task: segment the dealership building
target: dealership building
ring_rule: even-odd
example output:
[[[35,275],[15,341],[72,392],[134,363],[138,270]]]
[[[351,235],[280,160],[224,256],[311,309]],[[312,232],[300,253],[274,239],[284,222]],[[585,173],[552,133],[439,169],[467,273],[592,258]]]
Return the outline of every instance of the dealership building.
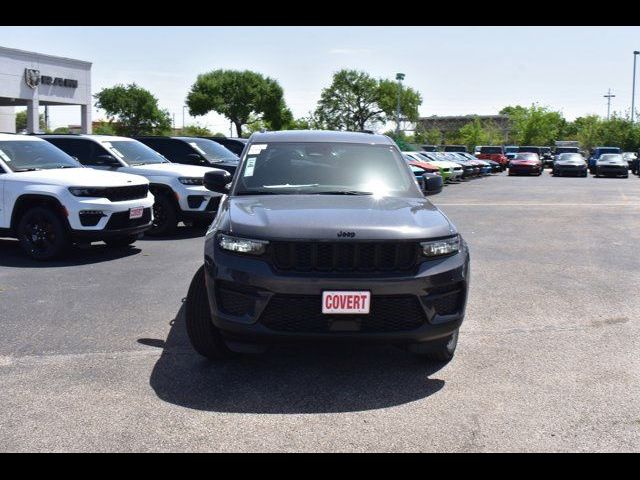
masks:
[[[64,105],[75,105],[80,107],[81,129],[82,133],[91,133],[91,110],[92,106],[91,85],[91,63],[84,61],[8,48],[0,47],[0,132],[15,132],[15,107],[27,106],[27,132],[40,132],[39,119],[39,106],[52,107]]]

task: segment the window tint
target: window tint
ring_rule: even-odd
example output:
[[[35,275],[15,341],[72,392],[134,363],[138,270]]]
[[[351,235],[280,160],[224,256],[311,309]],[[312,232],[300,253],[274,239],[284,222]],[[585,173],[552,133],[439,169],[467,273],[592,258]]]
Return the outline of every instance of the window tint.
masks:
[[[188,155],[196,153],[188,144],[179,140],[169,139],[145,139],[139,139],[143,143],[144,143],[167,158],[169,161],[177,163],[193,163],[193,161],[188,161]]]

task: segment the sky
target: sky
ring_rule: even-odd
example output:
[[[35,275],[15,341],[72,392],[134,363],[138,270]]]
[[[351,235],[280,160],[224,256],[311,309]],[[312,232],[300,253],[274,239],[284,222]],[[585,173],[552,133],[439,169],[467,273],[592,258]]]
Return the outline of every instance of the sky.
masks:
[[[135,83],[151,91],[159,100],[160,106],[175,115],[175,126],[181,127],[185,97],[198,74],[221,68],[254,70],[277,80],[284,89],[285,100],[296,117],[307,115],[315,106],[322,90],[330,84],[333,73],[343,68],[361,69],[376,77],[394,79],[396,72],[406,73],[405,84],[420,92],[424,101],[419,109],[422,116],[439,115],[496,114],[503,106],[535,103],[561,110],[568,120],[590,113],[606,116],[606,94],[609,87],[616,96],[612,101],[612,111],[624,112],[630,109],[632,83],[633,51],[640,50],[640,27],[279,27],[0,27],[0,46],[92,61],[93,93],[119,83]],[[49,108],[51,128],[80,123],[79,107],[64,106]],[[202,125],[229,135],[229,122],[215,113],[192,119],[185,110],[185,123]],[[93,120],[106,118],[104,113],[94,109]]]

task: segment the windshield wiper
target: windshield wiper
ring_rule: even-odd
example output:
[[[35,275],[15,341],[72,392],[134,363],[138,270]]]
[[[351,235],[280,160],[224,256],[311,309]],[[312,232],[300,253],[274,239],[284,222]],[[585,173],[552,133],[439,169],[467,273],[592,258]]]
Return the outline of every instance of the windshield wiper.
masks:
[[[313,194],[322,195],[373,195],[373,192],[366,191],[350,190],[344,190],[342,191],[331,191],[313,192]]]
[[[40,168],[30,167],[32,168],[19,168],[12,170],[15,172],[21,172],[36,171],[43,170]]]

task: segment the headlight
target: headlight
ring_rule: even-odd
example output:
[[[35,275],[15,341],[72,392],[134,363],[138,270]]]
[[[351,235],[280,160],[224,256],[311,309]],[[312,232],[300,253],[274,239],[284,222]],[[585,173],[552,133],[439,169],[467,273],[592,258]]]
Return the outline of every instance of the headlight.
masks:
[[[264,253],[269,242],[262,240],[256,240],[229,236],[221,233],[218,240],[220,248],[233,252],[254,255],[261,255]]]
[[[101,198],[105,196],[103,189],[98,188],[86,187],[69,187],[68,189],[71,194],[78,197],[88,197]]]
[[[421,242],[422,254],[428,257],[433,257],[447,255],[457,253],[460,248],[460,236],[457,235],[453,237],[444,239],[425,242]]]
[[[198,185],[200,186],[204,184],[203,182],[203,178],[199,177],[181,177],[177,179],[180,181],[179,182],[185,185]]]

